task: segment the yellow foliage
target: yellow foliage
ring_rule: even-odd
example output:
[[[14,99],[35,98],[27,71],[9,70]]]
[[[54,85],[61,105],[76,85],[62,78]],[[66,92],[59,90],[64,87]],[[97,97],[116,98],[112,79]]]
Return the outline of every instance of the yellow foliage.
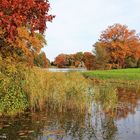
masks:
[[[23,27],[18,27],[17,32],[18,34],[18,38],[17,36],[15,43],[16,46],[21,48],[26,54],[30,53],[30,50],[34,50],[35,51],[40,52],[41,49],[46,42],[45,41],[44,36],[38,33],[35,33],[32,35],[27,28]]]
[[[18,27],[17,29],[18,33],[18,37],[28,39],[30,35],[28,30],[24,27]]]

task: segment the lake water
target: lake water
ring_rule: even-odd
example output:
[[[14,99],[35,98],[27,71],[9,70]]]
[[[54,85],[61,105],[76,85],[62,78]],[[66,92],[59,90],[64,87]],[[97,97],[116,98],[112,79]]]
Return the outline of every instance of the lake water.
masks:
[[[74,110],[70,110],[66,112],[60,113],[53,112],[37,113],[26,113],[13,119],[7,118],[0,118],[0,139],[5,140],[3,139],[10,140],[140,140],[140,89],[133,87],[128,87],[116,86],[115,89],[110,86],[100,86],[102,87],[95,86],[95,98],[91,103],[88,109],[82,112],[78,112]]]
[[[81,71],[82,72],[87,70],[84,68],[49,68],[48,71],[53,72],[72,72]]]

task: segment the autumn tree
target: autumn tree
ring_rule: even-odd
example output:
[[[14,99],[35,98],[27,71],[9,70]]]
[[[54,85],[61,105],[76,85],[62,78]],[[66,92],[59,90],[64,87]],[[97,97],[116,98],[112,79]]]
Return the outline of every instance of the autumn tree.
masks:
[[[50,62],[48,58],[46,56],[44,52],[40,52],[42,53],[36,54],[38,53],[34,54],[34,65],[40,67],[44,68],[48,68],[50,64]]]
[[[74,67],[75,65],[75,54],[71,54],[67,55],[67,57],[68,65]]]
[[[55,17],[53,16],[48,14],[50,6],[48,0],[0,0],[0,52],[2,56],[5,56],[7,52],[13,52],[11,53],[18,52],[23,52],[25,55],[30,56],[34,53],[32,52],[37,52],[39,53],[45,42],[45,40],[43,34],[46,28],[46,22],[51,21]]]
[[[87,69],[90,70],[94,69],[95,61],[95,56],[90,52],[84,52],[83,57],[84,64]]]
[[[81,52],[76,52],[78,53],[70,54],[59,54],[55,59],[54,63],[56,66],[61,68],[62,67],[85,67],[86,65],[87,69],[91,69],[93,68],[93,64],[95,56],[91,53],[89,52],[83,52],[85,53]]]
[[[98,46],[100,46],[106,53],[109,57],[109,58],[108,62],[113,65],[117,65],[122,68],[125,67],[125,58],[131,56],[132,56],[136,59],[138,59],[140,56],[140,39],[138,35],[136,35],[136,31],[134,30],[129,30],[127,26],[125,25],[117,24],[113,24],[115,25],[110,26],[104,31],[102,33],[98,42]],[[94,45],[94,46],[96,50],[97,45]]]
[[[56,66],[61,68],[62,67],[69,67],[74,66],[75,68],[75,60],[76,62],[75,58],[75,54],[59,54],[55,59],[54,63]]]
[[[60,54],[55,58],[54,63],[57,67],[61,68],[66,66],[66,55],[64,54]]]
[[[83,52],[78,52],[74,54],[75,66],[76,67],[82,67],[83,65]]]

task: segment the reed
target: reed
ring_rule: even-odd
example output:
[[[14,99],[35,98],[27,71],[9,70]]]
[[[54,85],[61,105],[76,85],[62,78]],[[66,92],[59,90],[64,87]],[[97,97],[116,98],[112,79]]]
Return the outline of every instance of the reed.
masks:
[[[26,73],[26,83],[24,89],[29,97],[30,107],[32,111],[39,110],[49,109],[54,110],[64,111],[68,109],[76,109],[76,108],[81,110],[85,108],[88,102],[89,98],[87,92],[89,85],[89,84],[85,78],[79,73],[67,73],[55,72],[57,73],[45,71],[41,69],[37,68],[32,68],[34,69],[30,69],[28,73]]]

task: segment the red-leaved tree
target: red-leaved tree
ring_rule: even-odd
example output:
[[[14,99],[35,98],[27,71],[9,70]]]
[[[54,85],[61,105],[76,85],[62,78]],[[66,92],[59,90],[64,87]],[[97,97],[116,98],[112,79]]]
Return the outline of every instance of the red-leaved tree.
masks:
[[[95,61],[95,57],[92,53],[88,52],[84,52],[83,60],[86,68],[89,70],[90,70],[94,69]]]
[[[31,54],[31,52],[35,51],[39,52],[45,42],[43,35],[44,32],[46,28],[46,23],[51,21],[55,17],[53,16],[48,14],[50,6],[48,0],[0,0],[0,52],[4,52],[5,54],[5,50],[13,51],[15,48],[18,49],[22,50],[25,54]]]

